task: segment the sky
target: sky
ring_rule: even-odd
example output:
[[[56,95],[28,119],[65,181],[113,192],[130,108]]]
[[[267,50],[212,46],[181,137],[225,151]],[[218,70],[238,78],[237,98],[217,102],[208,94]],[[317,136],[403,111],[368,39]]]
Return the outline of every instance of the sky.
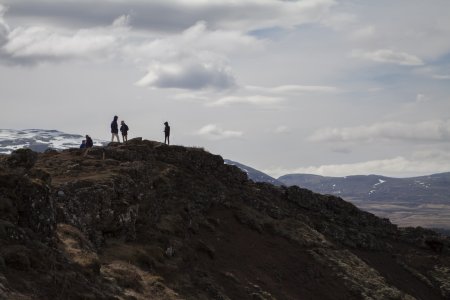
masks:
[[[171,142],[178,145],[202,147],[211,152],[261,170],[275,177],[292,173],[307,173],[331,176],[366,174],[405,177],[450,171],[450,0],[386,0],[372,1],[350,0],[301,0],[297,1],[253,0],[97,0],[0,0],[0,129],[55,129],[69,133],[89,134],[96,139],[110,140],[110,124],[115,114],[130,127],[129,136],[162,141],[164,121],[171,124]]]

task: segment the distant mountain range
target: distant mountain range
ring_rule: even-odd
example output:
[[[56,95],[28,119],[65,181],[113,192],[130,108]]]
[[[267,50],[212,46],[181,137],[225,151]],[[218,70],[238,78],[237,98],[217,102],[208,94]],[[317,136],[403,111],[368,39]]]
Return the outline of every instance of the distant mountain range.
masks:
[[[282,176],[276,179],[264,173],[239,163],[228,161],[228,163],[236,165],[247,173],[250,179],[259,182],[267,182],[277,185],[293,186],[294,185],[311,190],[318,193],[336,195],[354,204],[362,209],[373,213],[381,217],[389,218],[392,222],[402,226],[418,226],[443,229],[443,232],[448,234],[450,229],[450,172],[410,178],[394,178],[377,175],[361,175],[341,177],[329,177],[307,174],[291,174]]]
[[[324,194],[329,194],[338,195],[347,199],[362,200],[374,202],[396,202],[411,206],[422,203],[424,199],[433,204],[449,204],[450,196],[450,173],[442,173],[425,176],[406,178],[394,178],[376,175],[363,175],[340,177],[329,177],[306,174],[293,174],[281,176],[278,180],[287,186],[298,185],[315,191]]]
[[[283,185],[290,186],[295,185],[306,188],[318,193],[335,195],[353,203],[360,208],[373,213],[379,216],[389,218],[392,222],[404,226],[421,226],[450,230],[450,173],[445,173],[409,178],[393,178],[377,175],[362,175],[342,177],[329,177],[307,174],[291,174],[282,176],[277,179],[241,163],[225,159],[225,163],[235,165],[245,172],[250,179],[257,182],[264,182],[279,186]],[[58,149],[78,148],[84,136],[76,134],[69,134],[55,130],[30,129],[22,130],[0,129],[0,154],[7,154],[19,148],[29,148],[38,152],[42,152],[49,148]],[[98,146],[103,145],[104,141],[94,140],[94,144]]]
[[[293,174],[281,176],[278,180],[288,186],[297,185],[319,193],[337,195],[363,209],[379,216],[389,218],[392,222],[404,226],[418,226],[450,229],[450,173],[442,173],[425,176],[406,178],[393,178],[376,175],[337,177],[328,177],[305,174]]]

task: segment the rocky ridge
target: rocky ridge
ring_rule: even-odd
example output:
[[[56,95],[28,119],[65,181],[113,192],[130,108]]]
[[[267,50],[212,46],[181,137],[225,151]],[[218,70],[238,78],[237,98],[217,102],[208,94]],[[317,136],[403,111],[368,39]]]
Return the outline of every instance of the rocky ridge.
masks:
[[[432,231],[419,228],[399,228],[390,222],[363,211],[335,196],[317,194],[298,187],[280,187],[248,180],[247,175],[234,166],[226,165],[221,157],[197,148],[164,145],[156,142],[134,139],[125,144],[113,143],[106,147],[94,147],[86,156],[81,149],[35,153],[27,149],[18,150],[7,156],[0,156],[0,299],[448,299],[450,295],[450,241]]]

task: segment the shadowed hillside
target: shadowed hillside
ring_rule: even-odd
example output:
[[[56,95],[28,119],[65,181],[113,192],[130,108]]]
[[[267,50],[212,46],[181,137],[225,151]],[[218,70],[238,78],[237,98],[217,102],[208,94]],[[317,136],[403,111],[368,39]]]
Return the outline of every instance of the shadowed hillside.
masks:
[[[270,184],[252,182],[237,167],[225,164],[222,158],[197,148],[187,148],[134,139],[126,144],[112,144],[106,148],[94,147],[85,157],[80,149],[38,154],[28,150],[19,150],[0,158],[0,297],[4,299],[445,299],[450,297],[450,261],[449,240],[431,231],[418,228],[399,229],[388,221],[363,211],[335,196],[326,196],[296,187],[277,187]]]

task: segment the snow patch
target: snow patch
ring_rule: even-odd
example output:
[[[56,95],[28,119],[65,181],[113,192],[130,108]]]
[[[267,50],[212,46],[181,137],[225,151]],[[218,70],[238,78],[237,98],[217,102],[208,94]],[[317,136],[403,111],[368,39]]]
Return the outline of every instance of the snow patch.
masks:
[[[373,187],[374,188],[375,188],[379,185],[384,183],[387,181],[380,179],[378,179],[379,182],[374,184]]]
[[[61,150],[72,148],[78,148],[82,140],[86,138],[81,135],[64,133],[56,130],[28,129],[22,130],[4,129],[0,129],[0,154],[9,154],[13,151],[22,148],[30,148],[35,151],[43,151],[47,148],[51,148]],[[102,146],[105,141],[94,140],[94,146]]]

